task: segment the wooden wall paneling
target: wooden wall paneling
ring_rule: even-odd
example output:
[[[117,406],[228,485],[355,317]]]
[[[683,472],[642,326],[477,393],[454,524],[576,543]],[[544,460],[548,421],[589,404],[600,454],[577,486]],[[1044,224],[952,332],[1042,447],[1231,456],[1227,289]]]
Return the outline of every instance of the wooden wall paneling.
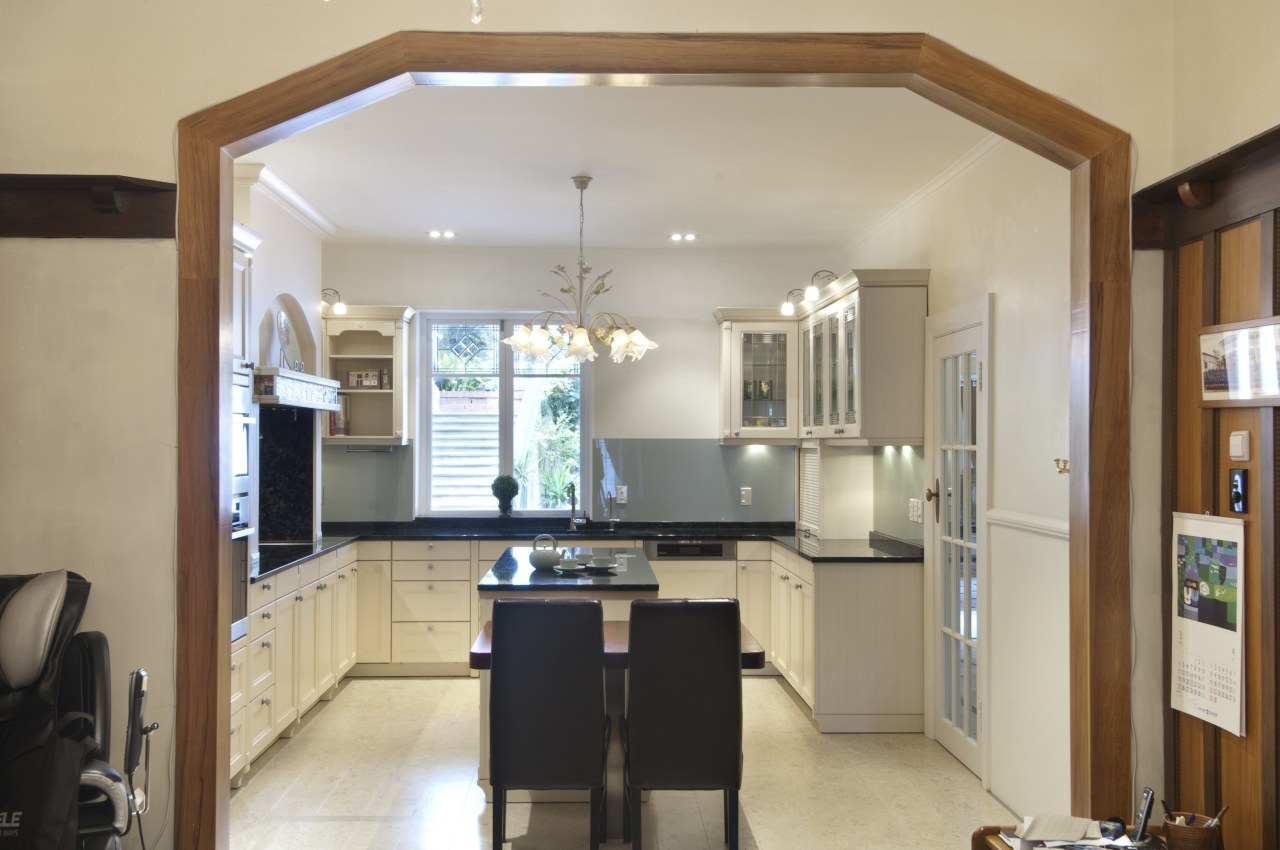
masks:
[[[1223,324],[1259,318],[1270,314],[1263,311],[1264,305],[1269,307],[1272,296],[1270,285],[1261,286],[1261,243],[1262,229],[1260,219],[1255,218],[1223,230],[1218,234],[1218,266],[1219,288],[1218,309],[1215,323]]]
[[[1223,845],[1241,850],[1263,850],[1262,838],[1261,737],[1262,722],[1260,682],[1263,654],[1260,650],[1262,606],[1261,580],[1262,516],[1260,512],[1263,478],[1259,461],[1260,423],[1259,408],[1227,408],[1219,410],[1218,488],[1220,515],[1231,516],[1227,509],[1227,473],[1229,468],[1245,468],[1248,472],[1248,512],[1244,515],[1245,557],[1243,630],[1245,637],[1244,665],[1246,721],[1244,738],[1215,728],[1218,752],[1217,794],[1206,807],[1214,812],[1224,804],[1231,805],[1230,815],[1223,820]],[[1227,438],[1231,431],[1249,431],[1252,445],[1249,461],[1232,461],[1227,454]],[[1255,276],[1251,288],[1257,289]]]
[[[1129,137],[1115,128],[938,41],[920,34],[688,34],[446,33],[399,32],[183,119],[179,125],[179,215],[180,333],[179,502],[178,539],[194,543],[178,562],[180,618],[178,664],[191,666],[178,680],[180,754],[175,787],[176,846],[198,850],[227,847],[226,721],[226,649],[229,612],[217,588],[228,524],[216,458],[226,451],[218,425],[225,415],[226,353],[218,351],[219,332],[226,326],[230,257],[230,188],[225,161],[408,87],[456,71],[582,74],[582,82],[608,85],[614,72],[643,73],[655,84],[904,86],[1072,170],[1071,557],[1073,812],[1124,812],[1130,805],[1129,582]],[[198,611],[195,602],[202,592],[220,603]]]
[[[1277,613],[1280,609],[1280,582],[1277,577],[1280,566],[1277,562],[1276,530],[1280,525],[1280,498],[1277,491],[1280,486],[1279,452],[1280,432],[1276,427],[1275,408],[1265,408],[1260,411],[1260,431],[1271,438],[1259,441],[1259,466],[1263,474],[1258,514],[1264,529],[1261,552],[1260,599],[1263,620],[1260,625],[1262,647],[1269,648],[1270,658],[1264,657],[1260,665],[1260,678],[1257,683],[1261,699],[1261,727],[1259,744],[1262,761],[1261,788],[1263,793],[1261,826],[1263,836],[1280,836],[1280,733],[1276,730],[1280,719],[1277,690],[1280,685],[1280,630],[1277,626]],[[1276,280],[1273,263],[1272,280]]]

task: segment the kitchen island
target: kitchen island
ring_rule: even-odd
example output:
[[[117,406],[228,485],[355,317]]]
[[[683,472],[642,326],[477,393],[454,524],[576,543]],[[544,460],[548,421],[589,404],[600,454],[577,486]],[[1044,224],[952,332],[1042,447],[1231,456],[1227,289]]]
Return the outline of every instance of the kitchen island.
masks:
[[[491,621],[494,600],[502,598],[593,598],[602,601],[605,621],[628,621],[632,599],[658,598],[658,581],[642,549],[620,547],[560,548],[565,564],[607,555],[613,567],[589,575],[586,570],[560,571],[555,569],[535,570],[528,560],[533,547],[508,547],[477,583],[481,624]],[[608,809],[612,834],[620,834],[622,767],[621,738],[616,725],[609,746]],[[478,779],[488,800],[493,800],[489,781],[489,671],[481,668]],[[623,710],[625,669],[610,666],[606,671],[606,709],[611,717],[620,718]],[[582,791],[535,791],[513,790],[508,793],[508,802],[585,801],[588,795]]]

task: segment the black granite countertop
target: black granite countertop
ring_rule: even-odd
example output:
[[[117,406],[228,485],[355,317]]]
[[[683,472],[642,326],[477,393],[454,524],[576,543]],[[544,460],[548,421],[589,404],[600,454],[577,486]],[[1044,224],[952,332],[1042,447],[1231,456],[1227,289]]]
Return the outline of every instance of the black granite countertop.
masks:
[[[354,541],[357,537],[348,535],[325,535],[314,543],[276,542],[259,542],[260,555],[257,570],[249,577],[252,583]]]
[[[658,591],[658,580],[640,548],[568,548],[562,550],[565,563],[574,563],[580,558],[585,560],[594,556],[609,556],[611,566],[610,570],[574,571],[551,569],[535,570],[529,562],[530,547],[513,547],[507,549],[479,581],[477,586],[480,591],[510,591],[533,590],[540,592],[568,591],[585,588],[603,592]]]
[[[614,536],[631,539],[665,537],[746,540],[770,540],[779,535],[795,534],[795,523],[783,521],[751,522],[622,522],[612,525],[608,522],[592,521],[570,531],[568,516],[557,517],[499,517],[425,518],[401,522],[325,522],[323,528],[325,534],[344,535],[376,540],[427,538],[438,539],[531,539],[538,534],[549,533],[559,540],[598,539]]]
[[[869,562],[914,563],[923,561],[923,550],[921,546],[873,532],[869,539],[823,539],[799,536],[774,536],[774,540],[815,563]]]

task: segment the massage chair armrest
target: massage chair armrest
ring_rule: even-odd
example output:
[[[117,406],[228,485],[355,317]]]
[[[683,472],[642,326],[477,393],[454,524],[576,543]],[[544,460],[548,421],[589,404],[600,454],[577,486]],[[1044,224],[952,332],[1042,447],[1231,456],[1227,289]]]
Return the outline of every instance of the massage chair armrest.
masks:
[[[81,832],[112,831],[122,836],[128,830],[130,814],[130,799],[125,783],[119,772],[109,764],[100,760],[87,760],[81,770],[79,805],[79,827]]]

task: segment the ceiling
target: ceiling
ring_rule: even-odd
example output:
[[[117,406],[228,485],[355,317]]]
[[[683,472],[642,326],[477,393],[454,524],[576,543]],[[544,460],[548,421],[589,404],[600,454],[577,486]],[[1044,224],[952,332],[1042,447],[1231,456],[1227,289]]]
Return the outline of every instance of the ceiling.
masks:
[[[478,247],[559,247],[576,245],[578,216],[574,174],[594,177],[584,196],[586,245],[637,248],[669,245],[671,232],[696,233],[695,249],[833,248],[845,245],[988,138],[987,131],[899,88],[701,87],[461,87],[419,86],[242,157],[240,161],[263,163],[335,224],[334,242],[436,244],[427,231],[451,229],[458,235],[447,244]]]

